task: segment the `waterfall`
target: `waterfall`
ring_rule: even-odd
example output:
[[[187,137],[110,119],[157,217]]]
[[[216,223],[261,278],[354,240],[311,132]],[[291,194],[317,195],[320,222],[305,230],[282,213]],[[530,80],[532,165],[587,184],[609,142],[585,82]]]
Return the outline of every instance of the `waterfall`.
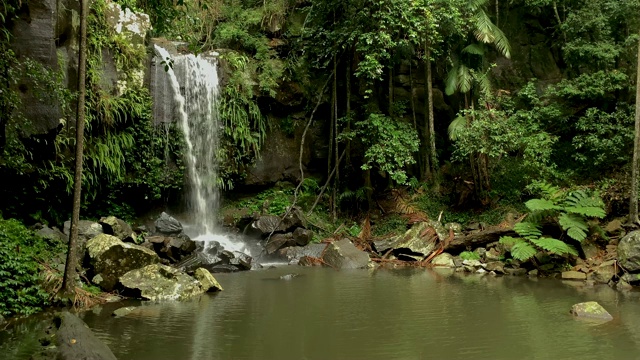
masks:
[[[219,85],[216,59],[202,56],[186,55],[171,56],[167,50],[155,44],[156,58],[156,83],[163,82],[158,78],[163,78],[170,89],[172,104],[162,103],[163,111],[159,114],[154,114],[157,122],[167,123],[176,119],[184,135],[185,145],[185,159],[189,181],[189,193],[188,210],[192,216],[194,240],[204,241],[205,247],[213,241],[218,241],[226,250],[248,252],[243,243],[221,234],[217,226],[216,216],[219,207],[218,170],[217,152],[219,148],[218,131],[222,126],[219,119],[217,106],[219,93]],[[162,98],[157,96],[156,101]],[[156,85],[154,89],[161,88]]]

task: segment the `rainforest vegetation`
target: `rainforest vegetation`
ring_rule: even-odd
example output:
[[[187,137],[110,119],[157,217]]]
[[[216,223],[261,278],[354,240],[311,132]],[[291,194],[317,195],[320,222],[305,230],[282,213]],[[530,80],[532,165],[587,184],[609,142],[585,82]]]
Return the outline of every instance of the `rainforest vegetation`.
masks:
[[[371,224],[375,236],[406,227],[407,216],[462,223],[499,224],[508,214],[543,213],[554,218],[573,240],[582,240],[588,231],[587,220],[628,215],[635,128],[640,0],[116,0],[121,7],[149,15],[152,27],[145,43],[136,43],[109,29],[105,13],[107,0],[92,0],[89,16],[82,218],[94,218],[111,214],[131,221],[155,208],[180,205],[184,190],[183,137],[176,125],[153,126],[152,96],[140,78],[153,51],[147,46],[150,37],[183,41],[192,53],[219,51],[224,75],[219,111],[225,127],[221,140],[220,186],[235,206],[281,215],[295,201],[308,212],[321,236],[341,228],[355,236]],[[62,70],[70,60],[60,55],[55,68],[17,54],[13,49],[14,23],[25,16],[26,1],[0,0],[0,214],[3,219],[17,219],[28,227],[36,223],[58,226],[70,218],[75,138],[76,81]],[[247,174],[276,130],[290,137],[311,124],[324,130],[313,146],[322,147],[321,161],[306,165],[295,181],[257,188],[244,185]],[[0,220],[0,273],[20,270],[29,286],[21,305],[2,301],[13,296],[11,283],[0,289],[0,315],[31,312],[44,296],[32,275],[42,270],[37,259],[24,252],[7,251],[5,238],[12,248],[33,242],[32,234],[15,220]],[[542,226],[532,216],[520,225],[517,237],[504,238],[502,242],[516,248],[516,258],[529,259],[538,247],[561,255],[575,254],[563,241],[540,241]],[[59,114],[61,125],[53,133],[40,134],[36,119],[29,117],[24,89]],[[103,51],[113,55],[115,68],[127,77],[124,90],[104,89]],[[60,244],[38,244],[52,249]]]

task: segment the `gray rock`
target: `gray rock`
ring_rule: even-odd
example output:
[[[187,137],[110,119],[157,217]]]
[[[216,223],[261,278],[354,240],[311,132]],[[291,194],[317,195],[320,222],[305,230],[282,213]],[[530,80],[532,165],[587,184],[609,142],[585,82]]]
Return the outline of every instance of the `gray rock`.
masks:
[[[369,255],[365,252],[356,248],[350,240],[345,239],[329,244],[325,252],[323,259],[326,264],[337,269],[363,269],[368,267],[370,260]]]
[[[178,300],[184,300],[204,293],[205,291],[200,282],[194,278],[174,268],[158,264],[152,264],[139,269],[130,271],[119,277],[119,283],[124,289],[125,293],[131,296],[153,301]]]
[[[88,327],[82,320],[68,312],[57,314],[51,326],[54,332],[48,331],[45,336],[40,340],[41,344],[55,344],[55,347],[47,347],[38,353],[33,355],[31,359],[82,360],[116,360],[115,356],[106,344],[96,337]]]
[[[484,256],[486,261],[499,261],[501,256],[500,252],[495,248],[491,248],[490,250],[486,251]]]
[[[455,236],[462,234],[462,225],[458,223],[447,223],[445,224],[444,225],[444,231],[445,229],[448,233],[450,231],[448,230],[453,230]]]
[[[293,234],[293,238],[295,242],[298,246],[305,246],[310,243],[313,237],[313,231],[299,227],[294,230]]]
[[[264,249],[267,254],[272,254],[283,247],[296,246],[297,244],[292,233],[288,233],[286,234],[274,234],[270,237],[265,245]]]
[[[604,230],[607,234],[614,235],[618,234],[619,232],[623,231],[623,222],[619,219],[615,219],[606,224],[605,228],[604,226]]]
[[[536,269],[530,271],[529,270],[528,275],[532,277],[537,277],[539,275],[539,271]]]
[[[630,272],[636,272],[640,271],[640,229],[635,231],[631,232],[622,238],[619,243],[617,248],[618,262],[620,266]]]
[[[117,283],[118,277],[132,270],[140,268],[148,265],[157,263],[159,260],[158,256],[152,251],[144,247],[124,242],[111,235],[101,234],[88,241],[86,245],[88,262],[95,277],[96,284],[106,291],[112,291]]]
[[[419,254],[425,257],[435,250],[435,242],[433,238],[430,238],[425,234],[435,225],[431,222],[422,222],[414,225],[401,237],[396,239],[391,245],[393,249],[397,250],[401,253],[408,251],[414,254]],[[440,224],[441,231],[444,233],[445,231]]]
[[[99,222],[102,226],[104,234],[112,235],[118,238],[123,241],[128,242],[138,243],[137,238],[130,225],[125,222],[124,221],[113,216],[101,218]]]
[[[259,232],[261,236],[265,237],[274,232],[286,232],[286,227],[281,221],[280,216],[270,215],[262,215],[252,223],[251,227]]]
[[[44,226],[44,227],[37,231],[36,234],[37,235],[43,238],[59,242],[68,243],[68,236],[66,235],[56,228],[50,228],[46,226]]]
[[[453,256],[447,253],[442,253],[434,258],[431,262],[431,264],[435,267],[439,267],[454,268],[456,267]]]
[[[632,274],[626,273],[621,276],[621,280],[625,282],[630,284],[637,285],[640,283],[640,274]]]
[[[463,265],[469,266],[477,268],[484,267],[487,265],[485,263],[484,265],[481,261],[477,260],[463,260]]]
[[[586,240],[579,244],[585,256],[585,259],[591,259],[595,258],[599,255],[600,251],[598,247],[594,242],[589,240]]]
[[[477,248],[473,251],[479,256],[481,260],[486,259],[487,250],[485,248],[481,247]]]
[[[127,315],[137,308],[133,306],[129,306],[131,307],[123,307],[119,308],[114,311],[113,311],[112,315],[116,317],[123,317]]]
[[[230,265],[236,266],[238,270],[251,270],[253,258],[252,257],[246,254],[239,252],[233,252],[233,257],[229,262]]]
[[[573,315],[579,318],[607,321],[613,320],[613,317],[597,302],[592,301],[588,302],[580,303],[573,305],[570,311]]]
[[[504,268],[505,274],[507,274],[513,276],[523,276],[527,274],[527,270],[523,268]]]
[[[299,276],[299,274],[295,274],[291,273],[293,274],[286,274],[279,277],[279,279],[286,280],[292,280],[294,278]]]
[[[586,280],[586,274],[581,272],[575,271],[564,271],[566,272],[562,272],[562,279],[565,280]]]
[[[207,270],[203,268],[198,268],[195,272],[194,276],[200,283],[204,291],[212,292],[215,291],[222,291],[223,289],[222,287],[212,274]]]
[[[171,216],[164,211],[160,216],[155,222],[156,232],[167,235],[176,235],[182,232],[183,230],[182,224],[176,219]]]
[[[309,244],[309,245],[302,247],[295,246],[293,247],[284,248],[278,251],[278,254],[283,257],[290,262],[298,262],[302,257],[306,257],[321,258],[323,251],[327,248],[328,244]]]
[[[503,263],[499,261],[494,261],[492,262],[488,262],[484,267],[487,271],[491,271],[496,273],[499,274],[505,274],[504,263]]]
[[[634,288],[633,287],[633,286],[626,281],[621,279],[616,285],[616,289],[619,290],[624,291],[628,291]]]
[[[604,262],[598,266],[595,270],[593,274],[592,279],[598,283],[602,283],[605,284],[609,282],[617,274],[616,270],[616,260],[609,260],[611,261]]]
[[[104,233],[102,225],[96,222],[87,220],[80,220],[78,223],[78,231],[79,241],[85,242],[99,235]],[[64,234],[68,237],[70,234],[70,221],[66,221],[64,224]]]

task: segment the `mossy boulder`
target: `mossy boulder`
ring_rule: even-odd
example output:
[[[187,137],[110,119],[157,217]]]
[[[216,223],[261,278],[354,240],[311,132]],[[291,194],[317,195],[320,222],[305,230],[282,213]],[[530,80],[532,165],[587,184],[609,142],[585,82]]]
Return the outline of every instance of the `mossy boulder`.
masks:
[[[431,264],[435,267],[455,268],[455,262],[453,256],[447,253],[443,253],[433,258]]]
[[[195,272],[194,276],[200,283],[203,289],[210,292],[215,291],[222,291],[223,289],[222,287],[211,273],[206,269],[202,268],[198,268]]]
[[[613,319],[613,317],[598,303],[594,301],[588,302],[580,303],[573,305],[570,311],[573,315],[579,318],[608,321]]]
[[[152,264],[139,269],[133,270],[126,273],[119,278],[119,283],[124,289],[124,294],[133,297],[154,301],[185,300],[201,294],[208,290],[203,287],[200,281],[175,268],[159,264]]]
[[[129,243],[125,243],[113,235],[101,234],[88,241],[86,245],[86,253],[88,265],[94,275],[92,281],[106,291],[111,291],[115,288],[119,277],[132,270],[138,269],[159,262],[159,259],[155,252],[147,248]]]
[[[617,250],[619,265],[629,272],[640,272],[640,229],[629,233],[620,240]]]
[[[367,253],[355,247],[351,241],[347,239],[343,239],[329,245],[324,253],[323,260],[326,264],[337,269],[358,269],[367,268],[369,265],[370,259]]]

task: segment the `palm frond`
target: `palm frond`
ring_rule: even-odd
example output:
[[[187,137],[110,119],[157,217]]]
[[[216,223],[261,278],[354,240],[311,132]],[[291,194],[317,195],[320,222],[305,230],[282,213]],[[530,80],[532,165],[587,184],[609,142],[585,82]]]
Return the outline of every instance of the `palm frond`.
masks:
[[[457,118],[452,121],[448,127],[448,133],[450,140],[454,141],[458,139],[467,124],[467,120],[463,115],[459,115]]]

